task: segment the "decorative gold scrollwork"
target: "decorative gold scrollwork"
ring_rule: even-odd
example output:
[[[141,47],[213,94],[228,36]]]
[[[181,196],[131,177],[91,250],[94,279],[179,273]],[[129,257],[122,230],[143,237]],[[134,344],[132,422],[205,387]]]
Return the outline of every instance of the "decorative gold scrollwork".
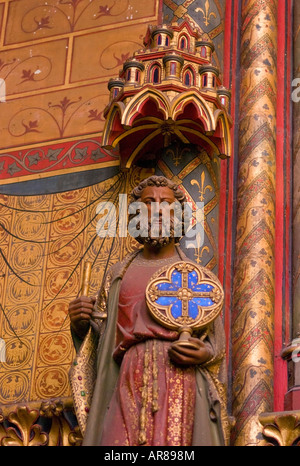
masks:
[[[6,413],[0,412],[0,446],[76,446],[81,444],[82,438],[80,431],[77,425],[72,426],[66,413],[72,409],[72,399],[63,400],[48,400],[41,403],[37,402],[31,402],[6,409]],[[52,420],[50,424],[43,422],[44,418]],[[6,428],[6,421],[11,425]]]

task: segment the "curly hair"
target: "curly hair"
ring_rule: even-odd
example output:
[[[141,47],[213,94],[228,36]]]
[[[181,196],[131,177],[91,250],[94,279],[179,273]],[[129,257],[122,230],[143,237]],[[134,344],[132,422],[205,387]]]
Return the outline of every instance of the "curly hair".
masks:
[[[134,202],[139,201],[143,190],[145,188],[148,186],[167,187],[173,190],[175,198],[178,201],[182,204],[186,201],[186,197],[184,193],[175,182],[172,181],[163,176],[153,175],[141,181],[138,186],[134,188],[130,195],[130,202]]]

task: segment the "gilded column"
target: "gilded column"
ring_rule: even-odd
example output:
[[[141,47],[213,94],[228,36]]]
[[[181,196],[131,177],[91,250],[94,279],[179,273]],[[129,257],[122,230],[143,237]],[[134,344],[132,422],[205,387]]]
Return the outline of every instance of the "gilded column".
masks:
[[[273,410],[273,394],[274,286],[275,202],[276,151],[277,18],[277,0],[241,0],[241,72],[239,134],[239,154],[237,200],[237,222],[235,264],[233,290],[232,331],[232,407],[236,422],[232,435],[232,444],[237,446],[256,445],[262,444],[261,426],[258,417],[260,413]]]

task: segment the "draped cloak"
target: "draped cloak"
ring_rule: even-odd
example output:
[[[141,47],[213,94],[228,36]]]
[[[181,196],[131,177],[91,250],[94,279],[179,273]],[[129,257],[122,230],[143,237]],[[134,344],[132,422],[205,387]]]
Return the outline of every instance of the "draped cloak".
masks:
[[[116,391],[120,377],[120,362],[116,356],[117,351],[116,344],[118,340],[118,323],[120,291],[124,275],[139,251],[127,256],[121,263],[114,265],[107,274],[104,284],[99,292],[97,305],[100,310],[107,314],[107,318],[92,324],[83,342],[72,332],[73,339],[77,354],[70,371],[70,381],[78,423],[83,436],[83,446],[94,446],[104,444],[110,437],[107,433],[106,419],[111,405],[115,403]],[[195,367],[195,390],[193,422],[190,444],[194,446],[200,445],[228,445],[229,439],[229,420],[227,415],[225,351],[225,340],[222,322],[219,316],[209,327],[204,342],[208,344],[212,350],[214,356],[206,363]],[[181,250],[177,248],[180,260],[188,260]],[[181,370],[189,372],[189,368]],[[102,437],[106,438],[102,444]],[[190,418],[186,413],[186,419]]]

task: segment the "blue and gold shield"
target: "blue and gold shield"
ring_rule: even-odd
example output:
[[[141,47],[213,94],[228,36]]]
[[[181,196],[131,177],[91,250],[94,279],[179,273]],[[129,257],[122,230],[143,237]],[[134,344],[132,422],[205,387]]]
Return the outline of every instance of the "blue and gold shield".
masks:
[[[152,276],[146,289],[146,299],[149,310],[153,317],[162,325],[170,329],[180,331],[189,331],[190,334],[194,330],[202,329],[210,324],[220,313],[222,309],[224,298],[224,294],[223,289],[217,277],[209,270],[191,262],[186,262],[180,261],[170,266],[166,266],[162,268]]]

